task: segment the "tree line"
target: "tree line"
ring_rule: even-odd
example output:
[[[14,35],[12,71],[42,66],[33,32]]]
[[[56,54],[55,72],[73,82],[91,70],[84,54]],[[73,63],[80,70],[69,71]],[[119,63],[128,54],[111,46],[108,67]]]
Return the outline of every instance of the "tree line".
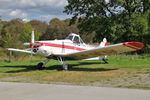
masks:
[[[70,20],[71,19],[61,20],[60,20],[57,18],[52,19],[49,23],[44,22],[37,20],[32,20],[28,22],[23,22],[21,19],[17,18],[18,19],[13,19],[9,21],[4,21],[0,20],[0,47],[6,48],[9,47],[18,48],[22,48],[25,46],[21,45],[25,42],[31,42],[31,32],[33,28],[35,32],[35,39],[36,41],[41,40],[47,40],[62,39],[66,38],[70,33],[75,33],[79,34],[79,30],[77,26],[77,23],[74,24],[69,26]],[[83,39],[84,37],[87,43],[88,42],[93,39],[90,37],[82,35]],[[86,38],[88,37],[88,39]]]

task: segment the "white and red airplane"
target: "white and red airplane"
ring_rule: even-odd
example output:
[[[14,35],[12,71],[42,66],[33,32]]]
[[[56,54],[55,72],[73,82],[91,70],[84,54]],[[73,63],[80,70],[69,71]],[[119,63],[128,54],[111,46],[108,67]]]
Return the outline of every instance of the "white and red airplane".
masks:
[[[92,59],[96,57],[102,56],[103,62],[104,60],[107,64],[106,57],[106,55],[110,55],[116,53],[123,53],[125,52],[138,50],[144,47],[143,43],[139,42],[127,42],[110,45],[107,45],[107,41],[105,37],[98,47],[96,47],[94,46],[85,44],[82,40],[79,35],[73,33],[69,34],[69,35],[66,39],[62,40],[54,40],[38,41],[34,41],[34,31],[32,31],[31,38],[31,43],[24,43],[24,45],[30,45],[31,47],[30,49],[22,50],[21,49],[7,48],[7,50],[12,51],[22,52],[26,53],[35,54],[39,54],[45,56],[48,60],[45,62],[44,63],[40,62],[37,66],[38,69],[42,69],[48,63],[50,59],[57,59],[61,63],[64,70],[68,70],[68,64],[64,62],[64,58],[66,61],[67,59],[72,60],[90,59]]]

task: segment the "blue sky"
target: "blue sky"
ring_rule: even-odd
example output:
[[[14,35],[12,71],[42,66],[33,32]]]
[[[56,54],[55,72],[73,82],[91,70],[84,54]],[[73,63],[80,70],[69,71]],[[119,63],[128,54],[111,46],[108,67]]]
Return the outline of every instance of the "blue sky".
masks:
[[[24,20],[25,21],[29,20],[36,19],[49,22],[51,19],[56,17],[63,20],[64,19],[72,17],[64,13],[63,12],[65,5],[67,5],[67,0],[0,0],[0,15],[2,18],[2,20],[10,20],[16,18],[20,18]]]

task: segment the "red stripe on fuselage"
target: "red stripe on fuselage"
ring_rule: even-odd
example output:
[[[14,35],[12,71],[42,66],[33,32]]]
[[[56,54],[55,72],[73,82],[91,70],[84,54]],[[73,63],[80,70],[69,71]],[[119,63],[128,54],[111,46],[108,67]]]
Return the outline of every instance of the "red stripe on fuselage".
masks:
[[[44,46],[55,47],[59,48],[63,48],[68,49],[75,50],[79,51],[86,50],[86,49],[73,46],[65,45],[57,44],[53,43],[49,43],[39,42],[37,43],[40,43],[44,44],[38,47]]]

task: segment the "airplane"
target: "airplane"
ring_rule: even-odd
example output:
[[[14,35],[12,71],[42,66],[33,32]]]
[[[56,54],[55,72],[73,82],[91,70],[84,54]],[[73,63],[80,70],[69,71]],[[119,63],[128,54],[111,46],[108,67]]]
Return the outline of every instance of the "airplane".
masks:
[[[107,45],[107,41],[105,37],[99,46],[95,46],[86,44],[84,43],[80,36],[74,33],[70,33],[66,39],[60,40],[55,39],[55,40],[34,41],[34,30],[32,30],[31,37],[31,43],[24,43],[24,45],[30,45],[31,47],[31,48],[23,50],[21,49],[7,48],[7,50],[12,51],[27,53],[34,54],[38,54],[43,56],[47,58],[47,59],[44,63],[42,62],[38,63],[37,66],[38,69],[42,69],[46,67],[46,64],[51,60],[49,59],[54,59],[59,61],[61,63],[63,70],[68,70],[69,67],[67,63],[64,62],[64,60],[80,60],[84,59],[88,60],[100,57],[100,55],[102,59],[106,64],[107,62],[106,58],[107,56],[105,55],[110,55],[118,53],[122,53],[132,51],[138,50],[142,48],[143,48],[144,44],[140,42],[125,42],[111,45]]]

